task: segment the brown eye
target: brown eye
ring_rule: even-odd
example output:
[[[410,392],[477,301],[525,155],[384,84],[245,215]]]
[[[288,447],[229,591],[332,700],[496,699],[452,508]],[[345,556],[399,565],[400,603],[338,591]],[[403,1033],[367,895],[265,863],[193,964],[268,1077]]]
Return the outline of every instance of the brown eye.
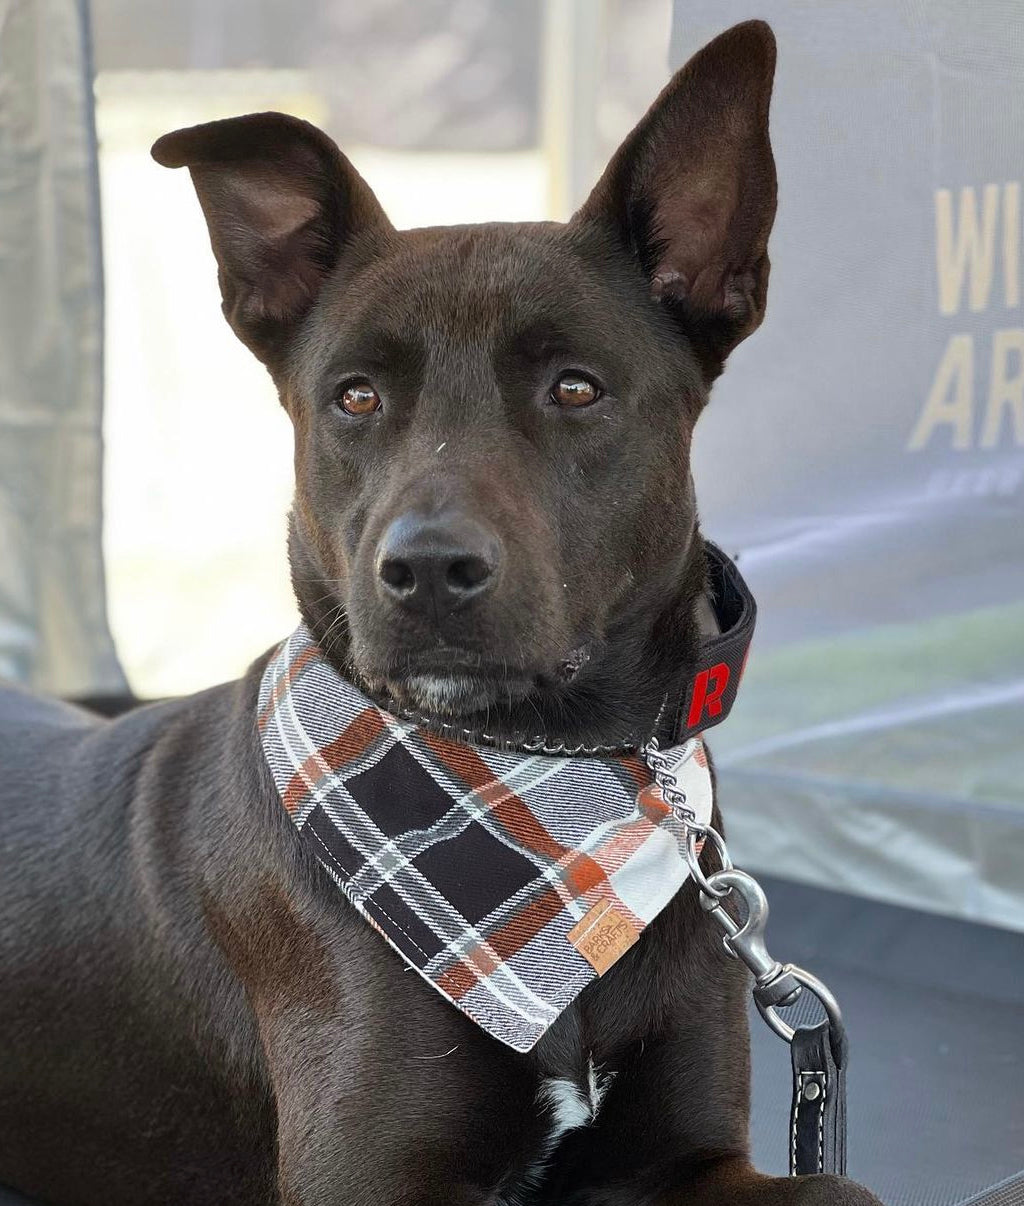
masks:
[[[550,396],[552,401],[557,405],[571,407],[581,407],[589,405],[597,400],[600,396],[601,392],[595,384],[580,374],[568,373],[559,378],[552,390]]]
[[[369,414],[380,408],[381,400],[376,390],[367,381],[349,383],[338,396],[337,401],[342,410],[353,416],[361,416]]]

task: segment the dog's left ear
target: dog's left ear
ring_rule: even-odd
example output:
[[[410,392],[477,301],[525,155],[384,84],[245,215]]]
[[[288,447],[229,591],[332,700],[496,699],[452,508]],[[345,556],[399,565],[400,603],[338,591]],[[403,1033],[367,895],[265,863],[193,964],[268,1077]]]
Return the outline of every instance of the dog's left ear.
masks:
[[[759,325],[764,315],[769,268],[767,244],[776,208],[776,177],[768,130],[769,105],[776,57],[774,36],[766,23],[752,20],[729,29],[703,48],[676,74],[620,148],[572,223],[603,222],[636,257],[649,280],[653,297],[678,309],[710,379],[718,374],[729,351]]]

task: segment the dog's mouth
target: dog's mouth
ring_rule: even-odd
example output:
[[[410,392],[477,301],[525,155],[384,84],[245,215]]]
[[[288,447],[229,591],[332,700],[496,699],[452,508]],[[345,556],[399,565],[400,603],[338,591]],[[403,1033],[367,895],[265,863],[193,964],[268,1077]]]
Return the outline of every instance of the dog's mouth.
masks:
[[[590,655],[587,647],[580,646],[550,672],[527,671],[504,663],[500,665],[483,665],[460,658],[454,653],[446,659],[407,667],[401,672],[394,670],[363,674],[363,678],[372,695],[392,700],[408,711],[449,719],[478,716],[506,706],[509,710],[536,693],[557,688],[573,681],[588,662]]]

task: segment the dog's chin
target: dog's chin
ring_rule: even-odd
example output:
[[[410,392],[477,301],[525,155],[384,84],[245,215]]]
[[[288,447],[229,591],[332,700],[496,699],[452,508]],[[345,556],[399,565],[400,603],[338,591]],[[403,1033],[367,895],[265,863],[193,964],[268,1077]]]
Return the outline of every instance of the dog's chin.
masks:
[[[360,666],[356,657],[357,673],[372,695],[391,699],[406,710],[446,720],[478,720],[486,714],[499,723],[503,714],[537,693],[559,690],[573,681],[590,660],[590,645],[581,645],[548,672],[529,671],[526,667],[514,668],[507,662],[501,663],[501,668],[460,665],[460,658],[454,657],[449,665],[431,665],[409,668],[397,674],[387,669]]]
[[[394,688],[415,710],[446,717],[457,717],[485,710],[494,703],[497,697],[497,684],[464,674],[443,675],[439,674],[412,675]]]
[[[393,700],[404,710],[449,721],[457,719],[478,721],[485,716],[500,724],[502,718],[529,697],[560,689],[574,680],[589,658],[589,649],[580,647],[548,673],[522,668],[513,668],[507,663],[485,668],[462,664],[454,657],[449,665],[432,664],[404,669],[399,674],[390,669],[360,666],[357,658],[355,667],[362,682],[374,697]]]
[[[411,710],[448,719],[473,716],[486,712],[500,703],[513,703],[525,697],[534,685],[529,679],[497,678],[458,671],[447,674],[435,672],[408,675],[397,681],[386,680],[387,691],[395,699]]]

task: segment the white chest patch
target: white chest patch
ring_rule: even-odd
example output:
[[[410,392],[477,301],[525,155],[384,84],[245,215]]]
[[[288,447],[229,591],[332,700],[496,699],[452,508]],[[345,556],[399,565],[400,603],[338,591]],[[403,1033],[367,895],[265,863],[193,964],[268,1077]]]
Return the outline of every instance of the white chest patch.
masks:
[[[596,1111],[589,1096],[584,1094],[578,1082],[565,1078],[549,1078],[543,1082],[538,1091],[538,1103],[551,1113],[551,1129],[544,1145],[549,1151],[555,1147],[563,1135],[569,1131],[588,1125],[593,1121]]]
[[[537,1104],[549,1119],[549,1129],[542,1142],[539,1156],[520,1178],[518,1185],[506,1185],[495,1202],[495,1206],[518,1206],[530,1200],[531,1193],[540,1187],[550,1160],[564,1135],[573,1130],[590,1125],[596,1118],[603,1100],[613,1081],[614,1073],[604,1072],[595,1066],[591,1056],[584,1077],[579,1080],[557,1077],[546,1078],[537,1090]]]
[[[594,1121],[613,1078],[614,1074],[602,1072],[596,1068],[591,1057],[588,1061],[586,1079],[582,1082],[565,1078],[547,1078],[538,1089],[538,1103],[547,1107],[551,1115],[551,1130],[548,1137],[546,1156],[550,1155],[561,1138],[567,1132],[590,1124]]]

